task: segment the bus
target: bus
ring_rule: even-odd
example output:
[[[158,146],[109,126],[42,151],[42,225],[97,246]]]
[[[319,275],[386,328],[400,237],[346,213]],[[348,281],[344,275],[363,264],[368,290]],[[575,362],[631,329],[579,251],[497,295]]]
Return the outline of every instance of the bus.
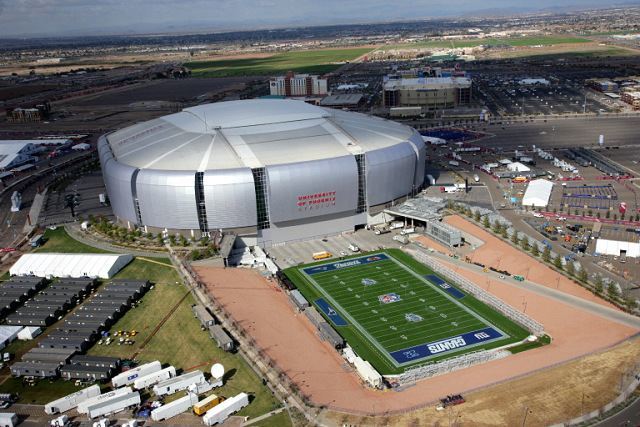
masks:
[[[321,251],[323,252],[317,252],[312,254],[312,258],[315,260],[321,260],[325,259],[330,258],[333,256],[330,252],[326,251]]]
[[[194,414],[200,416],[205,414],[209,410],[216,406],[224,400],[224,397],[213,394],[208,397],[194,404],[193,409]]]

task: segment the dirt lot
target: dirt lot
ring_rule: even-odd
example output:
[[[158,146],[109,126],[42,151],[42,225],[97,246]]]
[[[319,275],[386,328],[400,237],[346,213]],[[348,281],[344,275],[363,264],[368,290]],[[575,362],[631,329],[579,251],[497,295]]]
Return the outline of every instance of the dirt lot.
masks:
[[[86,98],[73,103],[74,105],[81,106],[126,105],[133,102],[148,101],[169,101],[178,102],[188,100],[211,93],[215,93],[236,88],[241,88],[251,78],[237,77],[229,78],[203,79],[159,80],[143,86],[133,87],[128,90],[125,88],[121,90],[109,92],[96,96]]]
[[[518,250],[477,226],[459,216],[449,216],[445,218],[445,222],[453,226],[476,236],[486,243],[468,255],[472,261],[477,262],[516,274],[523,275],[526,279],[545,286],[558,289],[566,293],[613,308],[614,306],[599,298],[563,275],[556,272],[530,256]]]
[[[248,329],[260,347],[285,371],[316,404],[352,412],[385,414],[390,411],[401,411],[424,406],[446,395],[474,390],[516,377],[610,347],[634,334],[635,330],[553,300],[496,280],[488,280],[483,274],[459,269],[460,273],[481,284],[487,284],[492,292],[513,306],[520,308],[523,301],[528,301],[527,313],[544,324],[548,332],[553,338],[553,343],[545,347],[521,353],[499,360],[423,381],[401,392],[388,391],[384,392],[363,388],[355,374],[351,373],[339,355],[317,337],[314,329],[304,316],[295,313],[287,297],[274,283],[265,281],[256,271],[241,269],[223,269],[198,267],[197,270],[211,293],[239,323]],[[551,396],[548,392],[550,384],[546,383],[537,389],[544,391],[544,395],[532,395],[531,399],[545,400]],[[595,379],[585,377],[585,384],[599,390],[599,386]],[[557,406],[555,396],[548,404]],[[499,417],[494,424],[502,424]],[[544,380],[530,380],[534,383]],[[607,390],[600,390],[598,396]]]

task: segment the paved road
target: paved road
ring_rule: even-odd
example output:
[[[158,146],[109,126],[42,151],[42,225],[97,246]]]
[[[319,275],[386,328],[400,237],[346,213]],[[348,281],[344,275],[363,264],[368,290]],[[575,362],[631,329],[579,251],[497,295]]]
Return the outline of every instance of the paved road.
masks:
[[[616,414],[594,425],[598,427],[627,427],[640,426],[640,398],[636,398],[636,400],[630,405]]]

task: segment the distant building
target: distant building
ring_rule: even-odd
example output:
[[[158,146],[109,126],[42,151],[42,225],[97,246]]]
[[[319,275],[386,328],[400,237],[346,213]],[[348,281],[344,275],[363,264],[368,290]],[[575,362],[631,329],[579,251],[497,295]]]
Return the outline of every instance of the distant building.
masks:
[[[38,122],[47,118],[51,111],[50,103],[46,102],[43,104],[39,104],[31,108],[9,108],[6,110],[7,122],[17,123]]]
[[[353,109],[358,107],[362,104],[363,100],[363,95],[359,93],[353,93],[351,94],[339,94],[331,95],[326,97],[321,100],[319,105],[324,107],[328,107],[348,109]]]
[[[626,91],[621,93],[621,100],[626,103],[632,106],[634,110],[640,110],[640,91]]]
[[[617,92],[619,88],[618,84],[612,81],[604,79],[588,79],[585,83],[590,87],[598,91],[603,92]]]
[[[427,78],[411,78],[389,79],[383,84],[383,101],[385,107],[421,107],[425,110],[436,110],[453,108],[471,104],[471,80],[466,77],[429,77]]]
[[[275,77],[270,80],[270,95],[288,96],[302,96],[323,95],[327,95],[327,80],[314,75],[302,74],[294,74],[291,71],[284,76]]]

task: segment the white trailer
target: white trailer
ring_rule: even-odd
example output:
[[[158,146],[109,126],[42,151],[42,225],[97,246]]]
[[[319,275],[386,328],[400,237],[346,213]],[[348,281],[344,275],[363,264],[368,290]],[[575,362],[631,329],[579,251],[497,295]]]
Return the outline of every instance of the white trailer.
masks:
[[[18,425],[19,421],[18,416],[14,413],[0,413],[0,426],[3,427],[13,427],[17,425]]]
[[[170,366],[161,370],[145,376],[136,379],[133,384],[133,389],[138,390],[143,389],[156,384],[162,381],[172,378],[176,376],[176,369],[172,366]]]
[[[206,381],[202,371],[197,370],[160,382],[153,387],[153,393],[157,396],[169,395],[186,389],[193,384],[202,383]]]
[[[49,415],[53,415],[67,411],[76,407],[82,402],[87,401],[85,400],[101,395],[100,387],[96,384],[53,401],[45,405],[45,413]]]
[[[203,421],[205,425],[210,426],[223,422],[232,414],[240,410],[249,404],[248,395],[245,393],[239,393],[239,394],[222,402],[207,412],[203,417]]]
[[[117,396],[111,399],[105,400],[90,406],[87,409],[87,414],[91,419],[103,416],[114,414],[122,411],[126,409],[140,404],[141,400],[139,392],[135,391],[123,395]]]
[[[186,411],[198,402],[198,396],[193,393],[189,393],[183,397],[162,406],[151,411],[151,419],[155,421],[160,421],[172,418]]]
[[[131,387],[124,387],[119,389],[99,395],[81,402],[77,405],[77,409],[78,413],[83,414],[87,414],[88,407],[107,400],[123,395],[131,393],[133,391]]]
[[[118,388],[123,386],[132,384],[136,379],[153,373],[161,370],[162,369],[160,361],[155,361],[145,364],[141,365],[137,367],[121,373],[117,375],[112,378],[112,384],[114,388]]]

